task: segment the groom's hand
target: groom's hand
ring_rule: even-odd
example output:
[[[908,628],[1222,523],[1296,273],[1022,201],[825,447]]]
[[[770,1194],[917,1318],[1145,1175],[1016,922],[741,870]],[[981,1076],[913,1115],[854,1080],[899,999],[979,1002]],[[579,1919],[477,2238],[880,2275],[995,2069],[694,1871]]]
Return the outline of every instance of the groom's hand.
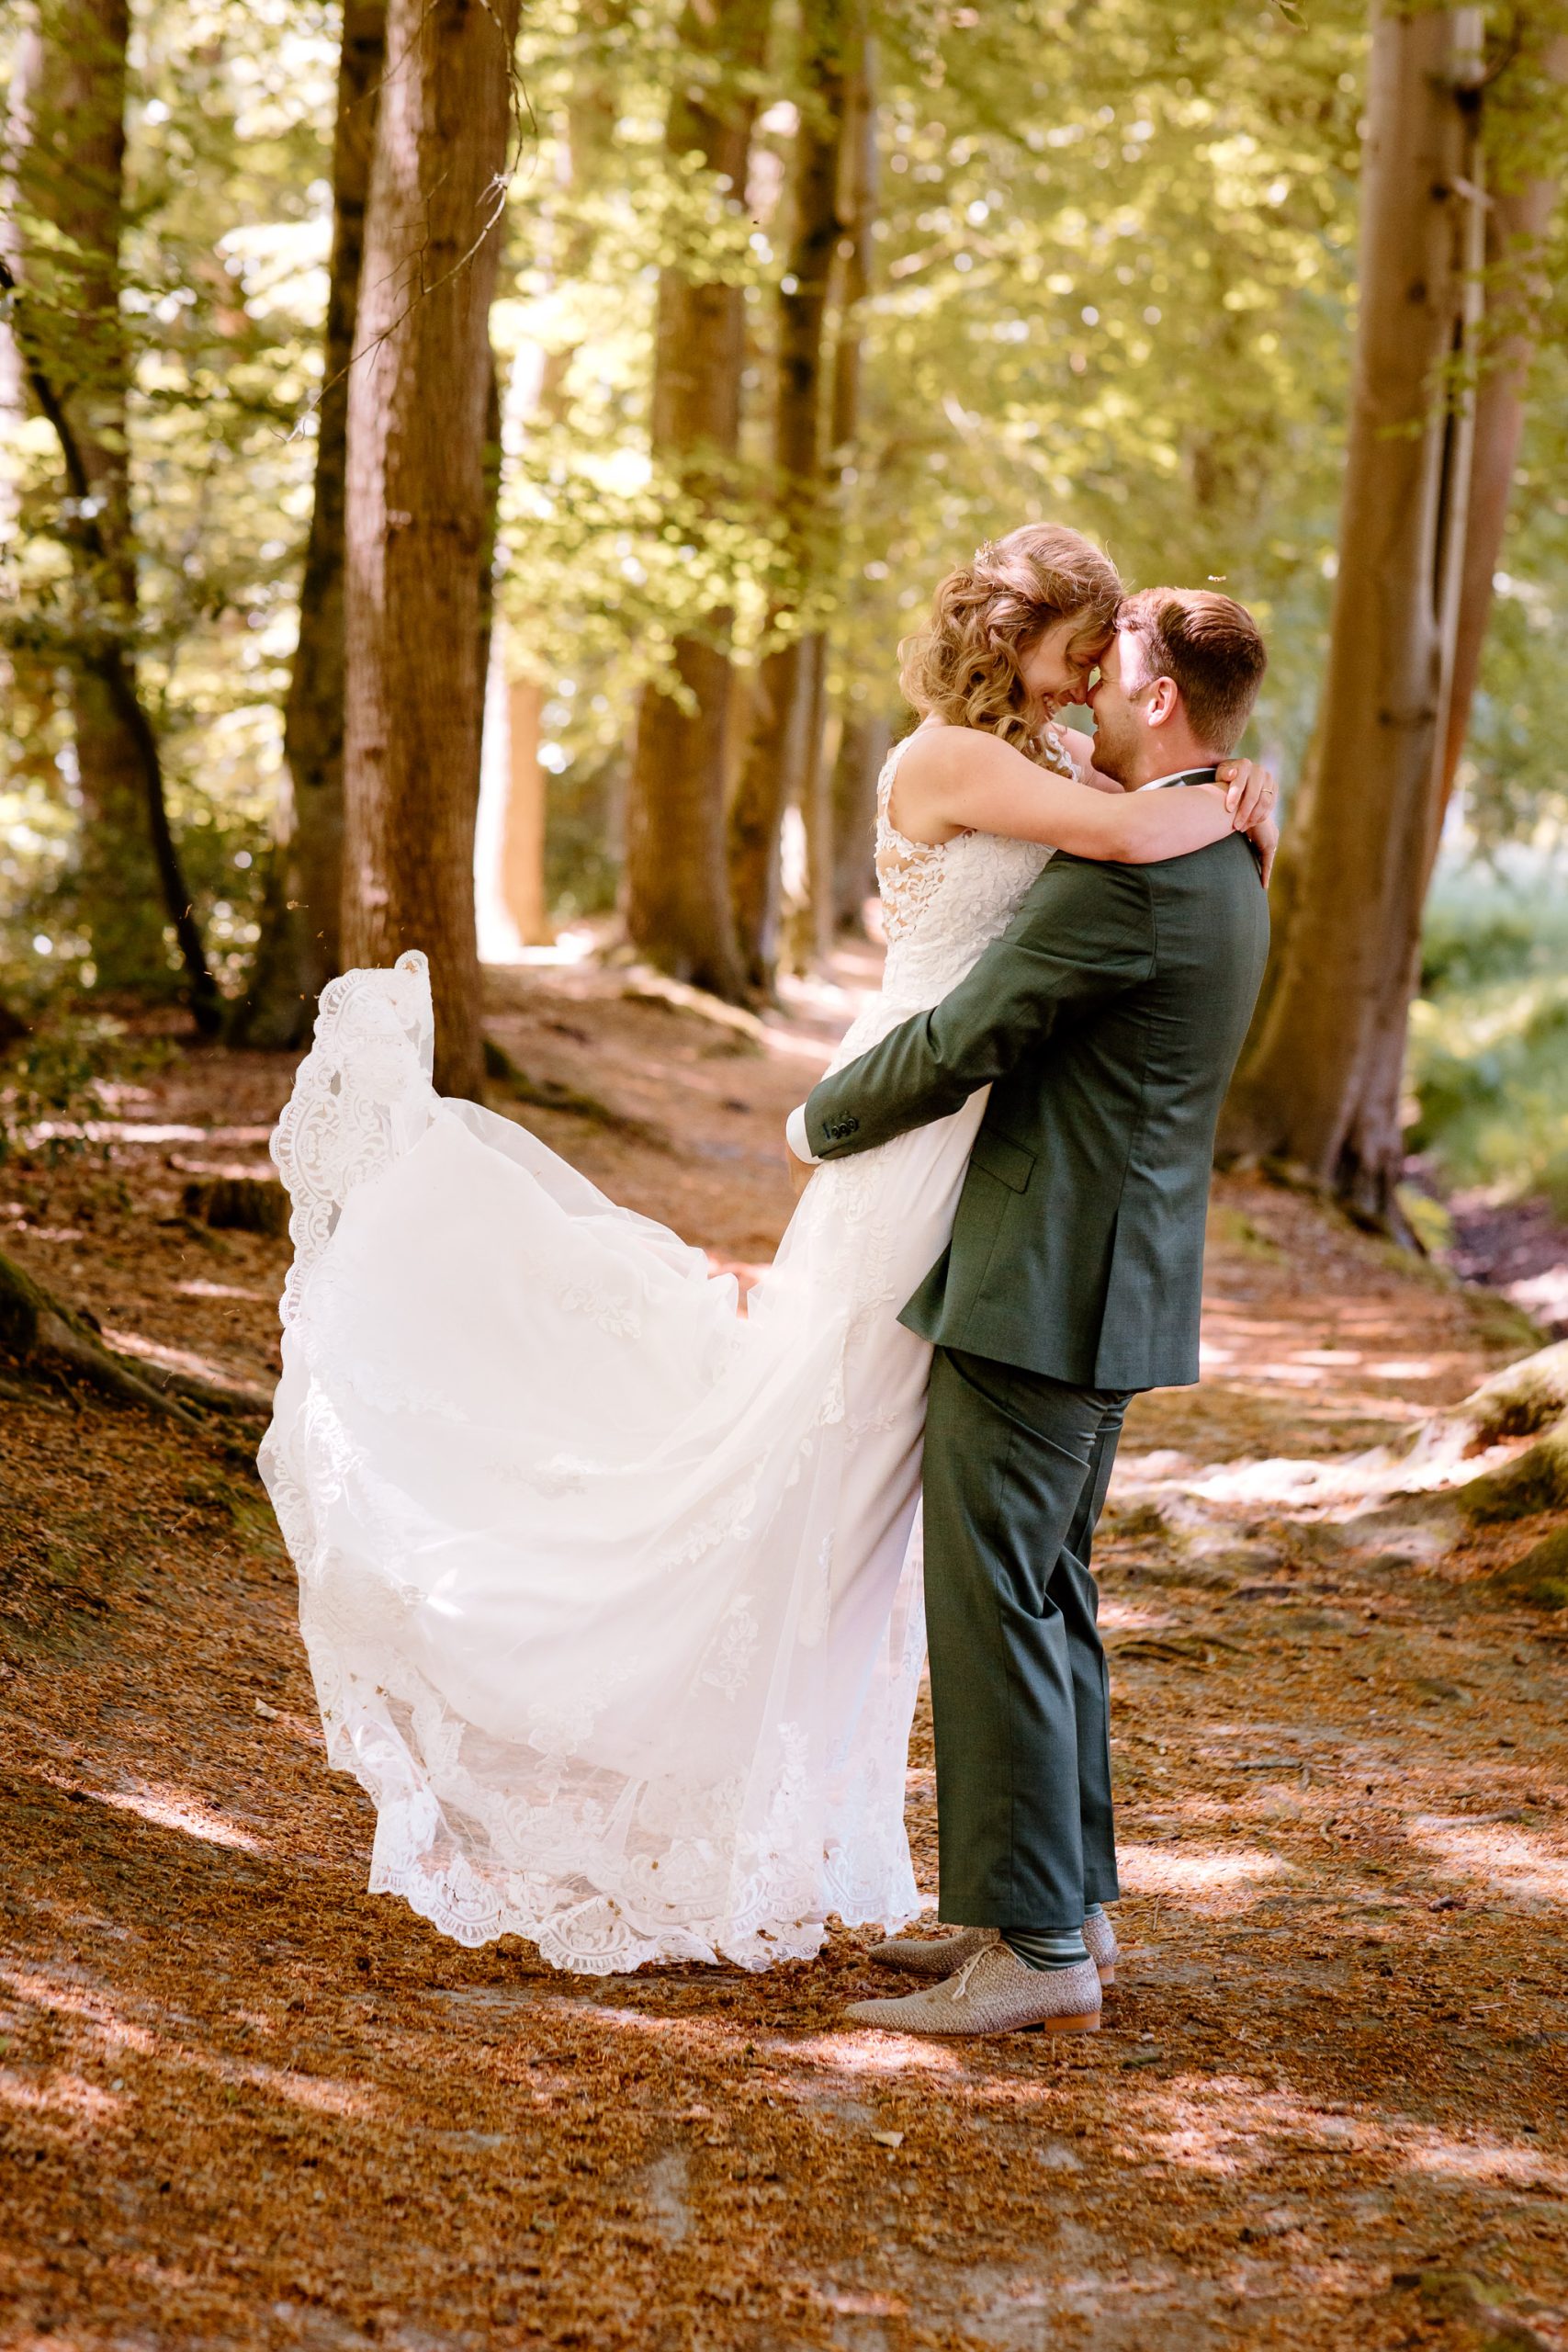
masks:
[[[792,1194],[797,1201],[815,1172],[815,1164],[801,1160],[786,1143],[786,1157]]]

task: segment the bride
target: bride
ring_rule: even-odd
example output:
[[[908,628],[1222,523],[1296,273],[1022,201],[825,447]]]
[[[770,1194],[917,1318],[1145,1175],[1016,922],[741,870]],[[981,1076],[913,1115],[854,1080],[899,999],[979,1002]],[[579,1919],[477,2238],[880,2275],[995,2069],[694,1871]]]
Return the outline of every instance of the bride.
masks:
[[[433,1022],[424,957],[334,980],[272,1148],[293,1202],[281,1382],[261,1466],[300,1580],[302,1624],[333,1765],[355,1774],[378,1811],[371,1878],[465,1945],[515,1933],[559,1967],[593,1974],[723,1955],[750,1969],[819,1949],[827,1915],[894,1928],[919,1910],[903,1826],[907,1742],[924,1646],[915,1520],[929,1349],[895,1317],[946,1243],[983,1096],[947,1119],[817,1171],[742,1318],[735,1283],[668,1230],[615,1204],[519,1125],[431,1088]],[[879,784],[875,859],[888,945],[884,989],[845,1036],[836,1067],[947,992],[1005,926],[1055,845],[1092,857],[1149,862],[1201,848],[1271,798],[1271,780],[1239,763],[1219,787],[1126,797],[1092,771],[1089,741],[1054,726],[1111,637],[1122,587],[1109,560],[1068,529],[1026,526],[942,582],[927,630],[906,646],[902,684],[922,723],[890,754]],[[975,760],[954,760],[957,729],[974,729]]]

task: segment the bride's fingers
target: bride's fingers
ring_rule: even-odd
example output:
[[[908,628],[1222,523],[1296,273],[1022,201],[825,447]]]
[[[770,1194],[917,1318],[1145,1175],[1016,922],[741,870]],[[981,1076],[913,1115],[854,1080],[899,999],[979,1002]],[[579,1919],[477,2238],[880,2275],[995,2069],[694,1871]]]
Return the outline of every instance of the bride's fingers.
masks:
[[[1235,829],[1245,831],[1247,827],[1254,772],[1251,761],[1244,759],[1222,763],[1216,770],[1216,780],[1225,786],[1225,806]]]
[[[1250,760],[1241,759],[1220,763],[1216,769],[1216,781],[1225,787],[1225,806],[1236,829],[1245,830],[1247,821],[1245,811],[1254,771]]]
[[[1253,813],[1253,822],[1262,822],[1271,818],[1278,792],[1277,781],[1271,770],[1261,766],[1255,773],[1256,799]]]
[[[1271,770],[1247,763],[1241,763],[1247,773],[1238,780],[1238,798],[1233,812],[1233,824],[1235,829],[1248,831],[1269,819],[1278,787]]]

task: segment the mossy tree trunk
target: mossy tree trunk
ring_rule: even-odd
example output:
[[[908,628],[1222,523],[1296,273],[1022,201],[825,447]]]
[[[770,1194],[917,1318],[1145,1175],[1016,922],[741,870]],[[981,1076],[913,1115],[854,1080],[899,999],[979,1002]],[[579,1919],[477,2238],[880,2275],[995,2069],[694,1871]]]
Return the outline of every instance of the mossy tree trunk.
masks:
[[[1453,508],[1448,377],[1464,292],[1465,166],[1472,153],[1476,60],[1466,46],[1475,11],[1427,9],[1412,14],[1386,0],[1374,17],[1363,170],[1359,304],[1337,584],[1323,720],[1323,753],[1299,854],[1299,888],[1268,1017],[1227,1106],[1227,1148],[1286,1161],[1326,1181],[1363,1217],[1403,1232],[1395,1192],[1403,1164],[1400,1100],[1407,1011],[1416,979],[1421,914],[1440,817],[1438,774],[1444,663],[1440,599],[1449,554],[1445,537],[1464,524]]]
[[[137,679],[138,582],[130,491],[128,412],[131,365],[122,302],[129,0],[41,0],[17,47],[10,98],[16,203],[11,263],[22,291],[16,327],[31,390],[60,437],[70,499],[64,535],[71,548],[77,604],[73,729],[83,810],[73,891],[101,986],[167,994],[183,962],[199,1025],[215,1025],[216,997],[170,829],[158,743]],[[175,928],[179,961],[171,967],[164,923]]]

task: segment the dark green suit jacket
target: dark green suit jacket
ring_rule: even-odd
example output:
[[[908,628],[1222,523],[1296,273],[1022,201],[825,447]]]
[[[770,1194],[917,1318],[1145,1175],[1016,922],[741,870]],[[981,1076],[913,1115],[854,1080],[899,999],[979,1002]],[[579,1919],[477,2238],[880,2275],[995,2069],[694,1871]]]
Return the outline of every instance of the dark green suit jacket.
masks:
[[[814,1089],[805,1108],[811,1148],[823,1159],[865,1150],[957,1109],[978,1087],[992,1087],[946,1250],[899,1318],[926,1339],[1077,1385],[1131,1390],[1195,1382],[1206,1207],[1216,1123],[1261,982],[1269,933],[1267,900],[1249,843],[1235,833],[1191,855],[1146,865],[1098,864],[1058,853],[1040,876],[1010,927],[948,997]]]

